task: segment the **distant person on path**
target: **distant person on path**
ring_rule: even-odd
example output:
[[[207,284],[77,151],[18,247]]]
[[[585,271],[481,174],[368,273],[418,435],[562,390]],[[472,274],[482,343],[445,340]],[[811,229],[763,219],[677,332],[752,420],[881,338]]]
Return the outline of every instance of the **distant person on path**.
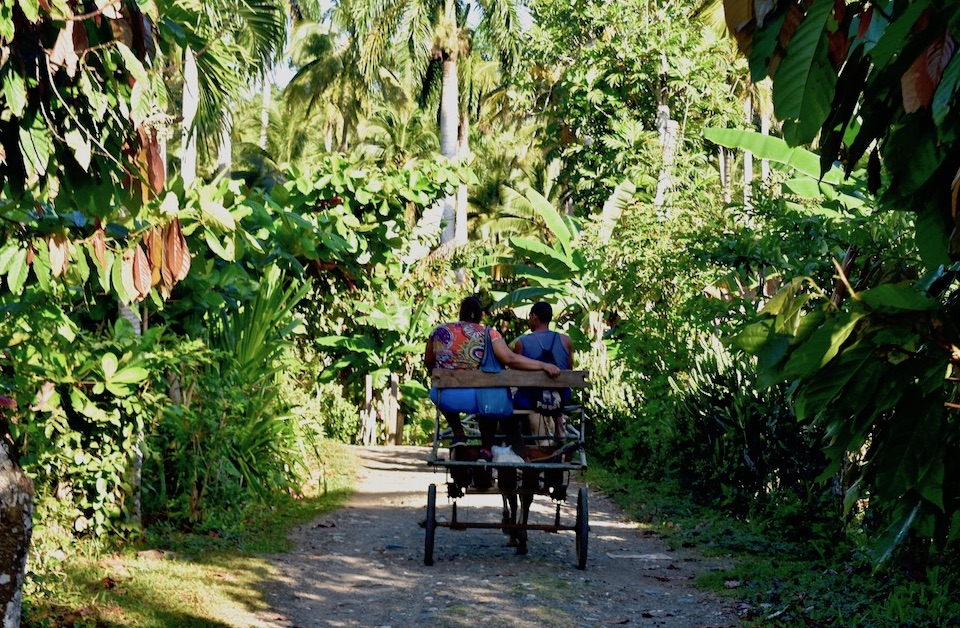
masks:
[[[462,300],[459,321],[444,323],[435,328],[427,338],[424,359],[427,369],[478,369],[483,358],[486,327],[480,324],[484,314],[482,303],[477,297],[472,296]],[[475,388],[444,389],[443,394],[443,405],[439,404],[439,391],[433,387],[430,392],[430,399],[438,405],[453,434],[451,448],[466,444],[467,438],[459,416],[463,413],[474,414],[478,412]],[[559,366],[532,359],[511,351],[499,332],[491,327],[490,334],[494,354],[501,363],[508,368],[531,371],[545,371],[552,377],[557,377],[560,372]],[[481,443],[480,460],[492,461],[492,450],[496,420],[485,420],[481,418]],[[515,452],[522,456],[522,452]]]

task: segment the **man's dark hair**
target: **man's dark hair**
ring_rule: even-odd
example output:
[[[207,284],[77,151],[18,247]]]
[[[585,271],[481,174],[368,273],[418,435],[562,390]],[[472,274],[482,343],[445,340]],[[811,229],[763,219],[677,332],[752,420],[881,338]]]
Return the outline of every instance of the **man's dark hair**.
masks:
[[[483,315],[483,307],[479,298],[475,296],[471,296],[464,299],[460,308],[460,321],[465,322],[479,323]]]
[[[538,319],[543,323],[550,323],[552,319],[552,307],[546,302],[541,301],[534,304],[531,309],[531,313],[537,316]]]

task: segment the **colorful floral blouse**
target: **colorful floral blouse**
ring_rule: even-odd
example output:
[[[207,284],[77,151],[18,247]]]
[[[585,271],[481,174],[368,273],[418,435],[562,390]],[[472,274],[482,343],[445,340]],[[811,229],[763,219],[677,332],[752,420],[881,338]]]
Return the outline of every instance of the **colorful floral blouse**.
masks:
[[[466,322],[443,323],[432,331],[428,339],[432,344],[436,362],[436,368],[451,369],[478,369],[484,353],[485,326],[479,324]],[[492,343],[502,337],[500,332],[491,328],[490,334]]]

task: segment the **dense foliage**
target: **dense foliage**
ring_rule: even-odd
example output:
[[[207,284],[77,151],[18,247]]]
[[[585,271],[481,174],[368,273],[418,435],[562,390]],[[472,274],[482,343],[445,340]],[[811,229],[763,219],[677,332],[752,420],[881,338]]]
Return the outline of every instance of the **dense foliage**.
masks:
[[[398,378],[404,438],[418,440],[433,423],[421,358],[424,336],[468,294],[479,293],[505,334],[520,334],[524,309],[541,297],[556,305],[556,326],[574,337],[578,365],[590,371],[591,457],[620,475],[681,486],[704,508],[829,549],[888,536],[869,559],[888,558],[905,538],[913,560],[934,566],[960,533],[960,495],[956,494],[956,263],[957,154],[955,4],[726,1],[726,20],[746,56],[713,24],[703,3],[622,1],[336,2],[325,17],[319,5],[265,1],[95,3],[17,1],[0,12],[0,127],[3,235],[0,251],[0,439],[37,487],[40,551],[60,557],[67,538],[132,539],[152,529],[210,532],[237,528],[254,506],[300,491],[316,460],[318,438],[382,440],[363,422],[390,407],[391,377]],[[287,20],[293,25],[288,60],[276,66]],[[293,77],[272,84],[287,62]],[[780,121],[767,129],[770,106]]]

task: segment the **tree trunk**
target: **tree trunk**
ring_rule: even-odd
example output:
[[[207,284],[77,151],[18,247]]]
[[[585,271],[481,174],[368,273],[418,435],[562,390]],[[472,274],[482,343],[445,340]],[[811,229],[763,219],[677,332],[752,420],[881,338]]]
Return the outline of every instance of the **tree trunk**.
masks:
[[[229,178],[232,173],[232,138],[233,118],[230,111],[226,112],[224,128],[221,131],[218,147],[218,173],[222,173],[225,177]]]
[[[28,553],[32,534],[34,495],[33,481],[11,460],[5,442],[0,438],[0,612],[2,612],[0,628],[17,628],[20,624],[22,604],[22,588],[25,576]]]
[[[669,107],[665,104],[661,104],[658,108],[658,114],[657,123],[662,150],[662,162],[654,203],[654,207],[662,207],[666,200],[666,196],[672,185],[672,168],[679,139],[679,122],[671,119]]]
[[[145,435],[141,426],[138,430],[136,444],[134,451],[130,452],[131,460],[131,466],[127,474],[127,480],[130,485],[129,505],[131,521],[139,526],[142,522],[142,503],[141,499],[142,485],[143,454]],[[131,305],[120,304],[119,309],[119,317],[124,319],[131,323],[135,333],[138,337],[142,335],[143,327],[140,319]]]
[[[760,130],[763,135],[770,135],[770,123],[771,125],[770,116],[765,112],[761,110],[760,119]],[[762,181],[766,182],[770,175],[770,170],[769,161],[766,159],[761,159],[761,177]]]
[[[468,200],[468,192],[466,184],[461,184],[458,188],[457,196],[454,241],[457,246],[464,245],[468,242],[468,234],[467,230],[468,222],[467,208]],[[458,131],[458,141],[457,158],[462,161],[468,159],[470,154],[469,143],[469,116],[463,115],[460,119]]]
[[[263,80],[261,110],[261,114],[260,119],[261,125],[259,141],[258,145],[261,150],[266,151],[268,142],[269,118],[272,96],[272,84],[266,75]]]
[[[752,191],[753,169],[753,153],[748,150],[744,151],[743,174],[743,199],[744,207],[748,209],[752,207],[751,196]],[[753,126],[753,104],[752,97],[748,95],[744,103],[744,110],[748,129]]]
[[[195,57],[192,50],[188,45],[184,54],[184,66],[183,70],[184,78],[182,110],[183,117],[181,143],[181,175],[183,179],[185,188],[191,187],[196,178],[197,156],[197,134],[193,127],[199,104],[199,93],[198,72]]]
[[[451,161],[457,160],[459,139],[458,130],[460,120],[459,111],[459,91],[456,52],[443,60],[441,99],[439,116],[440,120],[440,142],[442,154]],[[457,200],[455,196],[450,196],[442,199],[444,228],[441,238],[441,246],[449,242],[456,242],[456,218]]]

